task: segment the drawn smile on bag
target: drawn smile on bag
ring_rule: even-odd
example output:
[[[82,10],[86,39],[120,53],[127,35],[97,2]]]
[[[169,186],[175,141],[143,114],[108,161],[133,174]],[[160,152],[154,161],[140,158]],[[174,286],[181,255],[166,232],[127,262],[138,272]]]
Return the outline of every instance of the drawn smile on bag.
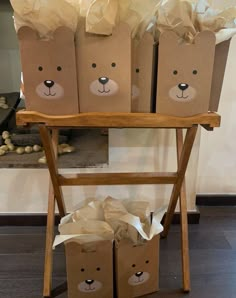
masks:
[[[94,282],[94,280],[85,280],[85,283],[89,286],[84,290],[89,291],[94,291],[96,288],[92,286]]]
[[[86,280],[85,280],[78,285],[78,289],[82,292],[94,292],[102,288],[102,283],[96,280],[88,279]]]
[[[57,99],[63,96],[64,94],[64,88],[59,84],[52,80],[45,80],[36,87],[36,92],[39,97],[47,99]]]
[[[98,79],[93,81],[90,85],[89,88],[92,94],[99,96],[110,96],[115,94],[118,92],[119,88],[118,84],[113,80],[110,78],[103,76],[104,77],[99,77]]]
[[[144,280],[145,279],[141,276],[143,276],[143,272],[139,272],[135,273],[135,275],[138,279],[134,282],[138,283],[142,283]]]
[[[48,96],[55,96],[56,94],[57,93],[51,94],[51,89],[54,85],[54,81],[50,80],[45,80],[44,83],[45,86],[48,87],[49,91],[48,90],[48,94],[44,92],[45,95]]]
[[[196,90],[193,87],[186,83],[179,83],[179,84],[173,87],[169,90],[169,94],[170,98],[176,101],[183,102],[191,101],[191,100],[195,98],[196,94]]]
[[[128,281],[129,284],[134,286],[137,285],[144,283],[149,279],[150,275],[148,272],[138,271],[140,272],[137,272],[130,277]]]
[[[98,79],[101,84],[102,84],[103,90],[101,91],[102,90],[98,90],[98,92],[103,93],[109,93],[110,91],[110,89],[106,90],[106,85],[109,81],[109,79],[105,77],[102,77]]]

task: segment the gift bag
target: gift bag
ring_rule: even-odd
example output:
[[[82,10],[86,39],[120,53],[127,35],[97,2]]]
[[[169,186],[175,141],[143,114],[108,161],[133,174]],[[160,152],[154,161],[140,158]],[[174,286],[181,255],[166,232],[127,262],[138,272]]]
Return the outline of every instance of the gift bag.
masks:
[[[189,44],[182,40],[173,32],[169,31],[166,31],[161,34],[159,42],[158,72],[157,87],[156,113],[178,116],[191,116],[197,114],[209,112],[208,111],[210,100],[212,78],[214,61],[215,45],[215,36],[213,32],[205,31],[198,33],[193,43]]]
[[[108,197],[104,202],[104,215],[105,219],[113,229],[115,234],[115,266],[116,288],[118,298],[138,297],[144,295],[157,291],[159,288],[159,235],[163,229],[162,225],[160,223],[163,216],[167,208],[162,208],[150,216],[149,202],[132,201],[126,206],[119,200]]]
[[[68,298],[74,298],[79,297],[83,298],[90,297],[102,297],[113,298],[113,244],[114,234],[112,229],[108,223],[104,222],[100,204],[96,201],[90,203],[86,206],[75,212],[62,218],[59,228],[60,235],[56,236],[54,243],[54,248],[61,243],[65,244],[66,263],[68,290]]]
[[[154,238],[139,245],[135,245],[131,240],[127,239],[121,240],[115,250],[116,281],[117,293],[117,298],[124,298],[137,297],[141,296],[158,291],[159,289],[159,244],[160,238],[157,234]]]
[[[157,46],[154,41],[153,36],[149,32],[145,32],[145,33],[140,40],[133,40],[132,47],[132,108],[132,112],[139,112],[148,113],[152,112],[154,101],[155,100],[154,95],[155,74],[156,70],[156,60]]]
[[[120,23],[113,30],[111,35],[105,36],[97,35],[85,32],[84,26],[81,26],[76,33],[76,50],[78,79],[78,84],[80,103],[80,112],[131,112],[131,32],[128,25]]]
[[[78,16],[73,6],[67,0],[53,0],[49,1],[39,0],[24,0],[20,1],[14,0],[10,0],[14,11],[14,24],[16,29],[19,42],[22,69],[24,81],[24,92],[26,109],[41,112],[50,115],[61,115],[79,113],[79,108],[77,86],[74,33],[77,27]]]
[[[17,33],[19,41],[21,60],[24,82],[24,92],[26,109],[29,110],[41,112],[50,115],[59,115],[74,114],[79,112],[79,108],[77,88],[76,62],[75,55],[74,33],[69,28],[63,27],[57,28],[53,34],[53,38],[49,40],[44,40],[40,39],[38,33],[29,27],[24,26],[19,29]]]
[[[218,108],[229,47],[231,37],[236,33],[236,28],[235,24],[236,12],[235,7],[228,7],[223,10],[212,8],[208,1],[204,0],[192,1],[183,1],[171,0],[162,2],[156,13],[157,18],[155,24],[156,36],[159,40],[158,74],[157,85],[156,112],[176,116],[190,116],[211,111],[216,112]]]
[[[81,297],[79,298],[96,297],[102,297],[113,298],[113,243],[110,241],[102,241],[89,244],[94,248],[89,250],[84,248],[84,246],[80,244],[74,240],[75,241],[69,241],[65,244],[66,262],[67,272],[68,294],[68,298],[74,298]]]

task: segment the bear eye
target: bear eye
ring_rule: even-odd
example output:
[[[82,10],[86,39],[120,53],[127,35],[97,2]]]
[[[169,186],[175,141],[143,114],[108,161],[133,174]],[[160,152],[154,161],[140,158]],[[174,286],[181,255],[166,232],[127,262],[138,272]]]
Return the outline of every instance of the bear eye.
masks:
[[[99,271],[101,270],[100,267],[97,267],[96,270]]]
[[[140,69],[138,68],[136,68],[136,73],[139,73],[140,71]]]
[[[96,66],[96,63],[92,63],[92,67],[95,68],[96,68],[97,64]]]
[[[132,267],[135,267],[137,265],[133,264],[132,263]]]
[[[42,65],[41,67],[40,65],[38,68],[39,71],[42,71],[43,69]]]
[[[176,71],[175,69],[173,72],[174,75],[177,75],[178,73],[177,69]]]
[[[81,272],[84,272],[86,270],[83,268],[81,268]]]
[[[62,69],[61,65],[60,67],[59,65],[57,68],[58,71],[61,71]]]
[[[193,73],[195,75],[198,73],[197,70],[193,70],[192,74]]]
[[[149,260],[145,260],[147,261],[144,263],[148,264],[149,262]]]
[[[111,65],[112,67],[116,67],[116,63],[114,61]]]

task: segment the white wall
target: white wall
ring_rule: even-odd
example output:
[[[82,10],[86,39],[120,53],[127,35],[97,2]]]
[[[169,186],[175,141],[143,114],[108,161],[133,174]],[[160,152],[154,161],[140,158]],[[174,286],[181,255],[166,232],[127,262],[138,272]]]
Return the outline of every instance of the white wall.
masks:
[[[80,169],[81,172],[91,172],[148,171],[175,171],[176,167],[175,136],[173,131],[146,129],[111,129],[109,140],[109,154],[110,160],[108,168],[92,169]],[[23,170],[17,169],[2,169],[0,173],[1,188],[0,197],[0,212],[45,212],[47,207],[48,174],[47,170],[27,169]],[[73,210],[87,199],[92,198],[99,198],[103,199],[108,195],[123,199],[131,199],[146,200],[150,201],[153,210],[158,207],[168,202],[171,186],[144,186],[108,186],[64,187],[64,193],[67,204],[68,210]],[[188,204],[189,210],[195,210],[195,186],[198,149],[198,142],[196,142],[188,173]],[[70,170],[62,172],[73,172]]]
[[[201,138],[200,159],[198,164],[200,133],[197,137],[187,173],[187,194],[189,210],[195,210],[195,198],[196,192],[201,193],[236,193],[236,159],[235,155],[236,143],[234,136],[236,105],[233,98],[236,91],[234,86],[235,68],[227,70],[221,101],[220,110],[222,117],[222,127],[212,132],[202,131]],[[110,160],[108,168],[100,169],[92,169],[93,172],[104,171],[159,171],[164,170],[171,171],[176,169],[175,136],[173,131],[165,130],[141,129],[137,130],[125,129],[117,130],[113,128],[110,132],[109,145],[109,154]],[[48,175],[47,170],[30,169],[1,169],[0,174],[0,212],[46,212],[47,204]],[[170,191],[170,186],[120,186],[68,187],[64,189],[68,210],[72,210],[85,200],[89,198],[103,198],[108,195],[123,199],[144,199],[150,201],[153,209],[168,202]],[[18,90],[20,66],[16,39],[9,9],[0,4],[0,92],[5,92]],[[229,61],[236,61],[236,57],[232,55]],[[81,173],[92,170],[81,169]]]
[[[221,127],[212,133],[203,131],[201,137],[200,155],[198,177],[197,192],[200,193],[236,194],[236,140],[235,136],[236,126],[236,122],[235,118],[236,112],[236,86],[235,82],[236,72],[236,58],[235,54],[236,46],[236,39],[233,39],[232,43],[233,43],[228,58],[226,71],[224,81],[221,97],[219,112],[222,118],[221,123]]]
[[[124,129],[118,130],[110,130],[109,141],[109,167],[105,169],[92,169],[93,172],[104,171],[159,171],[163,170],[176,171],[175,135],[173,131],[145,129],[139,130]],[[46,212],[47,206],[47,201],[48,175],[47,170],[27,169],[1,169],[0,174],[0,184],[1,188],[0,197],[0,212]],[[65,197],[67,202],[68,210],[74,209],[81,202],[88,198],[104,198],[108,195],[112,195],[118,198],[125,199],[131,199],[150,200],[153,209],[163,204],[167,204],[170,193],[170,186],[115,186],[109,187],[105,186],[101,187],[69,187],[65,188]],[[7,92],[18,90],[20,69],[19,60],[18,47],[12,20],[12,13],[9,5],[0,3],[0,34],[1,38],[0,49],[0,92]],[[189,209],[194,210],[196,170],[198,150],[197,142],[196,141],[195,152],[195,156],[191,162],[188,178],[189,182],[188,193],[188,203]],[[82,172],[87,172],[87,169],[81,169]]]
[[[235,118],[236,112],[236,86],[235,82],[236,72],[236,58],[235,54],[236,46],[236,40],[234,40],[234,44],[229,53],[223,87],[221,95],[221,100],[219,108],[219,113],[222,118],[220,129],[215,129],[214,133],[203,131],[201,137],[200,155],[198,172],[197,187],[197,193],[236,194],[236,140],[235,136],[236,122]],[[219,0],[212,0],[213,5],[217,8],[222,9],[236,5],[236,0],[229,0],[225,1]]]

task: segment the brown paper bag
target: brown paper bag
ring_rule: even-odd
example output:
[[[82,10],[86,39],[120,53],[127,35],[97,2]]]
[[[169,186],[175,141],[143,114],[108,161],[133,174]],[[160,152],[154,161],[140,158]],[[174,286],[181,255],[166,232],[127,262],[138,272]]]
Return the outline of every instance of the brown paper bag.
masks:
[[[214,66],[212,79],[211,94],[209,109],[209,111],[216,112],[218,111],[218,109],[220,98],[223,82],[223,80],[225,72],[226,63],[227,61],[229,48],[231,39],[230,39],[216,45],[215,51]]]
[[[175,33],[170,31],[165,31],[160,37],[159,49],[158,66],[157,93],[156,108],[156,112],[169,115],[180,116],[188,116],[208,112],[210,97],[214,59],[215,47],[215,34],[210,31],[204,31],[198,34],[195,39],[193,44],[180,43],[179,39]]]
[[[68,298],[78,298],[76,297],[84,298],[88,297],[95,298],[100,297],[113,298],[113,246],[112,241],[103,241],[94,243],[95,250],[89,251],[84,251],[83,248],[85,248],[74,240],[66,242],[65,246],[66,256],[67,278],[68,286]]]
[[[86,33],[83,26],[80,27],[76,35],[76,48],[78,77],[78,83],[80,103],[80,112],[130,112],[131,108],[131,33],[128,25],[122,24],[122,23],[114,28],[112,35],[108,36],[102,36]]]
[[[24,89],[26,101],[26,109],[40,112],[51,115],[56,115],[75,114],[79,112],[78,102],[77,87],[76,64],[75,57],[74,34],[71,30],[65,27],[58,28],[54,33],[54,39],[46,41],[38,39],[37,33],[28,27],[22,27],[17,31],[20,47],[22,70],[23,68]]]
[[[156,47],[153,37],[150,33],[146,32],[140,41],[134,40],[132,46],[132,112],[141,112],[148,113],[152,111],[153,101],[154,100],[153,95],[154,80],[153,79],[154,73],[153,69],[155,66],[155,59]]]
[[[159,288],[159,281],[158,283],[159,275],[159,235],[156,235],[152,240],[144,242],[142,245],[134,246],[134,244],[128,239],[121,240],[118,245],[115,249],[116,281],[117,295],[118,298],[126,298],[137,297],[151,293],[157,291]]]

